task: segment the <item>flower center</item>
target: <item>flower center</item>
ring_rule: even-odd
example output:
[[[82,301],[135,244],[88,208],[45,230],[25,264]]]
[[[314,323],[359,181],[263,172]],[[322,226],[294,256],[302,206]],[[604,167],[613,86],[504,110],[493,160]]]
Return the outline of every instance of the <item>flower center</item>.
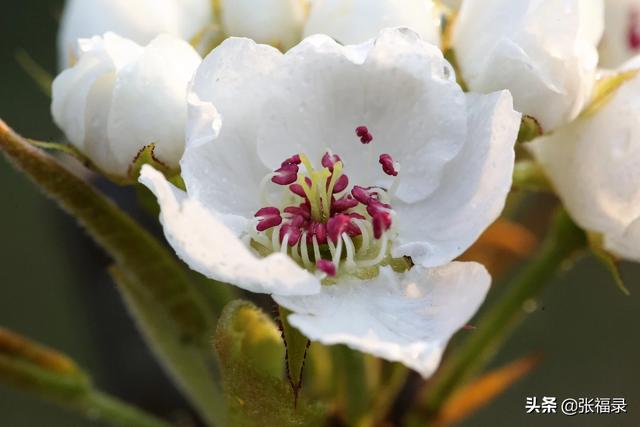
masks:
[[[261,196],[264,207],[257,211],[250,232],[253,247],[262,253],[281,252],[287,254],[307,270],[319,272],[323,277],[334,276],[341,270],[349,272],[374,267],[382,263],[388,256],[395,214],[390,203],[392,193],[397,186],[398,166],[389,154],[379,155],[379,161],[383,172],[395,179],[389,190],[378,187],[350,186],[350,180],[345,171],[345,166],[339,155],[327,150],[320,160],[320,167],[314,167],[310,159],[302,152],[282,161],[279,168],[265,176],[261,184]],[[281,190],[280,202],[271,204],[267,202],[268,185],[277,185]],[[355,131],[363,145],[371,144],[373,137],[366,126],[359,126]]]

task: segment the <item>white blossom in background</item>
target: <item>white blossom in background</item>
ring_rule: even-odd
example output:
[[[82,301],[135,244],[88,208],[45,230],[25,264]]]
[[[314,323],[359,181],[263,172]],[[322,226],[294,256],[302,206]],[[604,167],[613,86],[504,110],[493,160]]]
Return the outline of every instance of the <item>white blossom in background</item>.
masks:
[[[53,82],[51,108],[55,123],[62,129],[71,143],[91,159],[102,171],[117,177],[125,177],[131,164],[140,150],[152,143],[156,144],[154,155],[160,161],[170,167],[177,167],[184,149],[185,127],[187,112],[186,95],[188,83],[202,59],[187,42],[169,35],[159,35],[145,47],[111,33],[78,41],[77,64],[62,72]]]
[[[593,87],[598,60],[597,45],[603,31],[603,0],[465,0],[462,4],[453,32],[452,43],[462,77],[472,91],[487,92],[503,89],[511,91],[516,109],[537,119],[545,131],[552,130],[570,121],[577,116],[590,98]]]
[[[103,34],[107,32],[114,32],[137,43],[144,45],[161,33],[171,34],[189,41],[209,24],[213,22],[212,0],[67,0],[64,10],[58,37],[59,65],[63,69],[75,60],[73,56],[77,40]]]
[[[486,95],[465,94],[456,82],[454,72],[437,48],[407,29],[384,30],[377,39],[356,46],[343,46],[324,34],[310,37],[284,54],[271,47],[240,38],[229,38],[204,59],[190,86],[186,149],[180,165],[187,191],[178,190],[149,165],[143,168],[140,180],[157,195],[165,235],[179,256],[193,269],[209,277],[255,292],[272,294],[278,303],[294,311],[289,321],[310,338],[328,344],[344,343],[350,347],[410,366],[426,377],[433,373],[450,336],[470,319],[483,300],[491,280],[484,267],[475,263],[452,263],[501,212],[510,188],[514,161],[514,145],[520,122],[507,90]]]
[[[326,34],[343,44],[353,44],[360,43],[377,36],[381,29],[389,27],[408,27],[419,33],[425,40],[438,45],[440,38],[440,12],[432,0],[313,0],[310,14],[304,30],[306,36],[314,34]]]
[[[629,59],[640,53],[640,0],[605,0],[605,28],[599,50],[600,52],[600,66],[607,68],[616,68]]]
[[[259,43],[270,44],[279,48],[285,50],[299,42],[302,37],[302,29],[306,18],[308,7],[308,0],[220,0],[220,9],[222,26],[226,36],[237,36],[248,37]]]
[[[580,226],[587,230],[599,233],[604,237],[604,248],[622,258],[640,262],[640,76],[635,76],[618,88],[611,99],[593,113],[583,115],[569,125],[549,135],[530,142],[531,150],[546,172],[569,213]],[[639,66],[640,56],[630,65]]]

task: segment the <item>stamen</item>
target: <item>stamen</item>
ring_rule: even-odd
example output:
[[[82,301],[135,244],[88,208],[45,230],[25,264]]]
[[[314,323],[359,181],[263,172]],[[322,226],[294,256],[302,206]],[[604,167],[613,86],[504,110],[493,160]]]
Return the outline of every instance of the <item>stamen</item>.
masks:
[[[356,128],[356,134],[360,139],[361,143],[365,144],[369,144],[373,139],[373,137],[366,126],[360,126]]]
[[[314,236],[316,235],[312,236],[313,247],[315,260],[317,261],[322,259],[318,243],[318,240],[316,236]]]
[[[379,162],[382,166],[383,171],[388,175],[393,176],[395,176],[394,177],[398,175],[398,171],[395,169],[394,162],[392,158],[389,154],[382,154],[379,158]]]
[[[388,234],[386,233],[382,235],[380,249],[376,258],[370,260],[360,261],[359,264],[362,267],[371,267],[379,264],[383,260],[386,255],[387,248],[388,242]]]
[[[295,182],[297,178],[299,169],[297,165],[291,164],[283,164],[280,168],[275,171],[271,179],[272,182],[279,185],[287,185],[291,184]]]
[[[349,235],[343,234],[342,237],[346,248],[347,254],[345,262],[345,266],[349,269],[353,267],[355,264],[355,246],[352,241],[350,237],[347,236]]]
[[[260,232],[265,231],[282,223],[282,218],[279,209],[272,207],[265,207],[256,212],[255,216],[258,220],[258,224],[256,226],[256,230]]]
[[[333,278],[336,274],[336,268],[335,264],[327,260],[326,260],[321,259],[316,262],[316,265],[317,269],[323,272],[329,276]]]
[[[303,264],[305,268],[310,269],[313,265],[309,257],[307,242],[307,232],[304,232],[301,239],[300,244],[300,250],[302,258]]]
[[[351,221],[351,219],[348,215],[340,214],[333,217],[328,221],[327,226],[327,231],[330,241],[337,243],[339,240],[341,234],[347,230],[348,225]]]
[[[287,159],[281,164],[282,166],[289,165],[298,165],[301,163],[301,159],[299,155],[297,154]]]
[[[329,169],[332,173],[334,165],[338,162],[341,162],[341,158],[337,155],[333,154],[329,151],[323,155],[321,162],[322,166]]]
[[[390,213],[379,213],[373,217],[373,221],[374,237],[379,240],[383,234],[391,227],[392,221]]]

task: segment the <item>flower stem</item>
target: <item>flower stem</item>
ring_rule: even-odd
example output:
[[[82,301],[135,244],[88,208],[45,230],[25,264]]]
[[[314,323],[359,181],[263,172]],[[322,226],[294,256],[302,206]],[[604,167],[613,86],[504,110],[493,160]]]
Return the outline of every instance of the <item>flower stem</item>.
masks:
[[[17,168],[26,173],[41,189],[79,222],[96,242],[112,257],[116,265],[112,270],[118,280],[119,290],[123,293],[135,320],[147,341],[179,387],[191,401],[208,425],[224,425],[224,407],[220,388],[216,382],[215,359],[211,353],[209,340],[215,325],[215,315],[210,308],[208,302],[196,289],[183,267],[166,247],[117,206],[86,182],[72,174],[53,158],[35,147],[0,120],[0,148]]]
[[[74,406],[88,417],[97,420],[101,420],[113,426],[124,427],[170,427],[171,424],[144,412],[113,397],[103,393],[95,391],[89,394],[72,406]]]
[[[577,227],[562,209],[556,215],[549,233],[537,254],[518,276],[517,275],[507,287],[504,295],[479,319],[476,330],[461,346],[444,366],[427,390],[426,409],[429,414],[436,414],[442,405],[454,391],[486,364],[524,314],[522,307],[527,300],[536,296],[567,261],[579,250],[586,246],[586,238],[584,232]]]

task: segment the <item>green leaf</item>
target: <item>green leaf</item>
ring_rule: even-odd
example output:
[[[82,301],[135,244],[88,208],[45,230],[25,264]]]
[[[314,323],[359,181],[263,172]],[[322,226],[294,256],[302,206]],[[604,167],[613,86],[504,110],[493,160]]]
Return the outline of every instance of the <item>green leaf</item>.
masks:
[[[0,327],[0,383],[74,410],[87,417],[104,421],[114,426],[129,427],[169,427],[168,423],[94,389],[88,376],[68,357],[55,351],[33,342],[5,329]],[[0,424],[5,424],[0,413]]]
[[[601,263],[606,267],[618,288],[626,295],[630,296],[631,294],[625,284],[619,269],[619,260],[604,248],[603,236],[600,234],[591,232],[587,234],[588,236],[589,246],[592,252]]]
[[[523,115],[517,139],[517,143],[525,143],[530,141],[540,136],[544,133],[543,129],[538,120],[533,117],[529,115]]]
[[[51,96],[51,89],[53,80],[53,76],[46,69],[36,62],[30,54],[25,49],[18,49],[15,53],[15,58],[20,66],[34,82],[42,92],[50,98]]]
[[[254,427],[271,426],[286,427],[319,425],[324,411],[320,404],[310,405],[300,398],[297,403],[292,389],[283,379],[285,349],[280,336],[280,332],[272,320],[250,302],[238,300],[231,303],[226,307],[219,321],[214,342],[221,364],[225,394],[230,413],[229,425],[236,427]]]
[[[283,307],[279,307],[279,323],[286,348],[286,369],[289,382],[296,399],[300,392],[302,387],[304,366],[310,341],[301,333],[288,322],[288,317],[291,312]]]
[[[209,341],[214,330],[215,316],[206,300],[196,290],[183,267],[172,253],[154,237],[108,199],[86,182],[69,172],[52,157],[34,147],[27,141],[9,129],[4,122],[0,121],[0,147],[17,168],[23,171],[49,196],[58,202],[60,206],[77,219],[90,235],[114,260],[121,277],[126,279],[126,288],[157,314],[161,313],[172,326],[168,330],[177,337],[159,339],[156,335],[145,335],[147,341],[173,378],[181,387],[205,420],[211,425],[224,425],[224,415],[216,407],[218,392],[210,375],[211,383],[207,395],[203,395],[202,379],[185,375],[184,364],[201,364],[202,354],[210,354]],[[176,339],[186,347],[180,354],[199,354],[190,361],[175,355],[175,350],[172,346]],[[131,312],[140,312],[140,307],[131,307]],[[142,334],[148,334],[151,330],[142,328]]]

